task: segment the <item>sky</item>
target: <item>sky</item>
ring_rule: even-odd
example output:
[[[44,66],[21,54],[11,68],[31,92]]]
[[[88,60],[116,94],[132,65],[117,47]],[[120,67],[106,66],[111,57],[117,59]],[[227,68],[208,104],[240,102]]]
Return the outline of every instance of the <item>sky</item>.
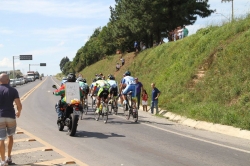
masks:
[[[106,26],[109,21],[110,13],[109,7],[115,5],[115,0],[0,0],[0,71],[6,71],[13,70],[13,62],[16,70],[20,70],[24,75],[28,70],[37,71],[46,75],[54,75],[61,72],[60,69],[59,64],[62,58],[67,56],[72,61],[77,52],[86,42],[93,33],[95,28]],[[206,27],[210,25],[220,25],[224,22],[228,22],[231,18],[232,8],[232,2],[221,3],[221,0],[209,0],[210,8],[212,9],[216,9],[217,14],[215,13],[207,18],[198,18],[195,24],[186,26],[189,31],[189,35],[195,34],[198,29]],[[235,17],[243,17],[246,13],[250,13],[250,0],[234,0],[234,13]],[[34,60],[19,60],[19,55],[32,55]],[[40,66],[40,63],[46,63],[46,67]]]

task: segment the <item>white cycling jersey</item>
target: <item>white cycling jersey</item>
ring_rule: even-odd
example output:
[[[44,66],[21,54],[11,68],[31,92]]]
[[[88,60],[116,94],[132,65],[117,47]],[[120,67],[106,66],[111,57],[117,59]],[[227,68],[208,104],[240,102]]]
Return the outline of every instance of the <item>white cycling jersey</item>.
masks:
[[[135,81],[134,77],[130,76],[125,76],[122,81],[122,84],[126,84],[127,85],[132,84],[136,84]]]
[[[110,87],[115,88],[117,87],[117,82],[114,80],[109,80],[107,81],[110,85]]]

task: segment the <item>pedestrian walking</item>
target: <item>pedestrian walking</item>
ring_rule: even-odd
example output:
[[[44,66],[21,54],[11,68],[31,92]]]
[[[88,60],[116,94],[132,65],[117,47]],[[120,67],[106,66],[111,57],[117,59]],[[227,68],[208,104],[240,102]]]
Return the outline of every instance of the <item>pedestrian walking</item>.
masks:
[[[11,154],[12,149],[13,145],[13,135],[15,134],[16,128],[16,117],[20,117],[22,106],[19,96],[18,91],[14,88],[9,85],[10,80],[8,75],[6,74],[1,74],[0,77],[0,149],[1,161],[0,165],[5,165],[10,164],[12,163]],[[8,135],[7,148],[8,146],[8,151],[7,158],[5,158],[5,140]],[[14,101],[17,107],[17,111],[15,114],[15,110],[14,108],[13,103]]]
[[[151,114],[154,114],[154,108],[156,108],[156,115],[158,112],[158,99],[160,95],[160,91],[155,87],[155,83],[151,83],[152,90],[152,94],[151,109]]]
[[[140,104],[141,92],[143,89],[143,84],[137,80],[139,79],[137,78],[135,78],[135,82],[137,87],[136,91],[137,103],[137,107],[139,110]]]
[[[145,89],[142,91],[142,101],[143,111],[144,111],[148,112],[147,108],[148,102],[147,103],[148,97],[148,95]]]

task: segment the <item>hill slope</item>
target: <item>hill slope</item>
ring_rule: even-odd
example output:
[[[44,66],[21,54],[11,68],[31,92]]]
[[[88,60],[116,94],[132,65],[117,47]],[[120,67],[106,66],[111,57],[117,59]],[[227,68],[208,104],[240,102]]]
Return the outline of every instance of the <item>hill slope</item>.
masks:
[[[122,75],[126,70],[130,70],[133,76],[138,77],[143,84],[148,93],[151,94],[150,83],[155,82],[157,88],[161,91],[161,95],[159,99],[159,106],[166,110],[198,120],[202,120],[239,127],[243,129],[250,129],[250,87],[249,83],[250,79],[250,15],[244,19],[229,23],[219,27],[213,26],[199,30],[196,34],[176,42],[166,43],[160,46],[146,50],[136,55],[133,53],[123,55],[126,61],[124,66],[116,73],[115,68],[116,62],[120,62],[121,55],[110,56],[86,68],[81,72],[88,81],[89,84],[96,74],[101,72],[106,76],[113,73],[119,81],[122,77]]]

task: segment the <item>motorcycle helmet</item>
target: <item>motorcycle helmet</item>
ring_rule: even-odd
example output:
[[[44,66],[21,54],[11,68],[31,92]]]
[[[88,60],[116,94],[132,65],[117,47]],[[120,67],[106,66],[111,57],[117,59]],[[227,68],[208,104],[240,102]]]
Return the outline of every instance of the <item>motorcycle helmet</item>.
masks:
[[[76,81],[76,77],[75,74],[71,73],[69,73],[67,77],[67,82],[75,82]]]
[[[130,71],[126,71],[124,74],[126,75],[124,76],[131,76],[131,75]]]

